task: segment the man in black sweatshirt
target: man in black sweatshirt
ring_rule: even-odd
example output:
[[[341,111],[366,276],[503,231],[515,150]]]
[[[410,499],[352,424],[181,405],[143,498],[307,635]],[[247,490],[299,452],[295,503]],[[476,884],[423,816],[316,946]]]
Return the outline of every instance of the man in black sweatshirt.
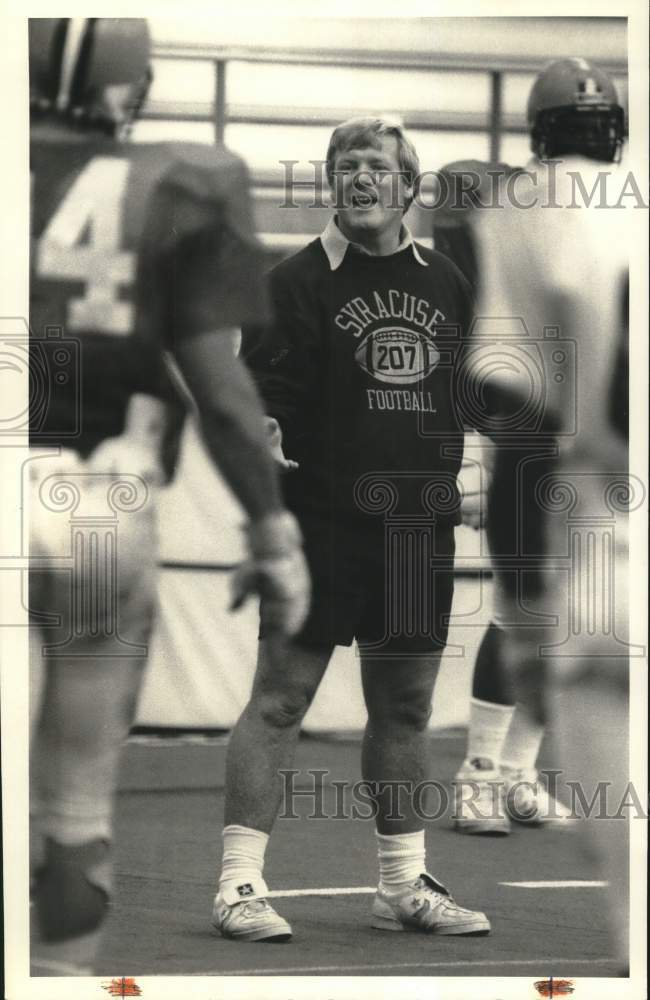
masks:
[[[228,756],[223,865],[212,923],[224,936],[241,940],[289,939],[291,926],[268,905],[262,871],[266,844],[280,805],[283,769],[290,767],[300,726],[336,646],[358,642],[368,720],[362,748],[362,777],[372,785],[379,863],[379,885],[372,909],[372,927],[389,930],[415,929],[446,935],[487,934],[490,926],[485,914],[460,908],[443,885],[426,872],[423,813],[416,789],[428,778],[426,733],[434,683],[445,642],[453,590],[454,525],[460,521],[456,478],[461,461],[463,434],[455,403],[456,360],[472,314],[471,289],[458,268],[444,256],[415,243],[402,219],[416,192],[419,165],[416,152],[400,128],[377,119],[357,119],[335,128],[327,155],[327,174],[337,210],[321,237],[275,268],[270,277],[276,320],[272,328],[244,330],[243,350],[264,398],[277,450],[287,468],[286,500],[301,525],[314,588],[311,614],[295,641],[281,642],[262,631],[259,660],[252,697],[232,735]]]

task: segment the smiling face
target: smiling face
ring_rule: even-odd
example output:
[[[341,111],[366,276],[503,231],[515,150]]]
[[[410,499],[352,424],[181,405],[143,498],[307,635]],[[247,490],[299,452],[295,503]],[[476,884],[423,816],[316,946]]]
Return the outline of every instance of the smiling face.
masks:
[[[387,247],[381,252],[389,252],[397,247],[404,211],[412,194],[412,188],[406,179],[400,165],[398,140],[392,134],[380,137],[375,145],[339,151],[334,159],[331,189],[338,216],[339,227],[347,238],[362,245],[379,241]]]

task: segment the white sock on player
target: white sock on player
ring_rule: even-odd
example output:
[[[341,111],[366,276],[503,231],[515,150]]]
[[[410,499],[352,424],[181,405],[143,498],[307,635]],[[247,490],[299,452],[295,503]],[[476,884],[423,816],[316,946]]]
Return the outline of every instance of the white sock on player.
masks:
[[[222,891],[226,886],[239,885],[261,880],[266,850],[269,838],[268,834],[248,827],[232,824],[225,827],[223,831],[223,856],[221,873],[219,879],[219,887]]]
[[[531,771],[535,769],[536,763],[544,733],[544,727],[532,721],[522,706],[516,705],[514,712],[501,753],[501,763],[504,767],[514,770]]]
[[[425,847],[424,830],[396,835],[383,835],[376,832],[379,868],[379,886],[389,892],[396,892],[411,884],[422,874],[426,871],[425,860]]]
[[[478,768],[474,761],[482,761],[482,765],[477,766],[482,770],[499,769],[503,748],[515,709],[511,706],[487,702],[471,697],[470,706],[470,718],[466,756],[460,772],[466,772]]]

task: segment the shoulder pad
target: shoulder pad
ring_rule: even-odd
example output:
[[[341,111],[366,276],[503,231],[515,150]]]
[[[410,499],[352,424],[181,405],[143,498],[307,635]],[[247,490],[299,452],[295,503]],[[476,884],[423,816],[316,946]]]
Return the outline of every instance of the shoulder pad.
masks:
[[[252,209],[250,201],[248,172],[244,161],[230,151],[201,144],[174,144],[170,146],[171,162],[160,177],[157,194],[158,204],[173,212],[176,237],[189,230],[208,227],[218,220],[224,222],[245,241],[254,241]]]
[[[199,200],[221,199],[239,185],[248,190],[248,172],[244,161],[235,154],[225,149],[197,143],[179,143],[170,145],[172,160],[170,166],[163,176],[160,182],[177,185]]]
[[[505,163],[474,160],[455,160],[437,171],[440,186],[439,204],[435,212],[435,224],[441,226],[455,226],[464,225],[469,221],[470,215],[476,209],[502,200],[500,189],[511,175],[519,170]]]

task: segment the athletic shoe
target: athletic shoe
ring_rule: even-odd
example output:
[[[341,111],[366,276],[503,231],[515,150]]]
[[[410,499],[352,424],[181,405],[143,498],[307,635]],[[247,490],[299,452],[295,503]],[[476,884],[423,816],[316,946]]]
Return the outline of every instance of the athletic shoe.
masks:
[[[529,825],[567,824],[576,819],[568,808],[548,793],[543,786],[535,769],[528,770],[512,768],[502,765],[501,773],[504,784],[506,809],[512,820]]]
[[[443,935],[487,935],[490,930],[490,923],[484,913],[460,908],[446,888],[425,872],[404,891],[390,893],[380,886],[373,902],[371,927],[378,929],[396,931],[415,931]]]
[[[454,798],[455,804],[453,820],[454,829],[460,833],[493,836],[501,836],[509,834],[511,829],[510,822],[506,809],[504,779],[489,758],[474,758],[470,761],[465,761],[454,779]]]
[[[292,935],[291,926],[270,906],[265,897],[268,889],[263,879],[237,885],[231,883],[220,889],[214,900],[212,916],[212,925],[223,937],[235,940],[250,941],[286,942],[290,940]]]
[[[69,846],[47,839],[44,863],[33,876],[31,892],[42,940],[50,942],[62,941],[92,933],[100,927],[107,915],[110,904],[111,869],[110,862],[110,846],[104,839],[98,839],[84,844]]]
[[[92,975],[94,958],[99,946],[104,922],[110,907],[111,868],[110,863],[110,845],[102,839],[75,846],[62,845],[48,838],[45,845],[44,861],[31,878],[30,936],[31,940],[30,967],[32,976],[53,976]]]

